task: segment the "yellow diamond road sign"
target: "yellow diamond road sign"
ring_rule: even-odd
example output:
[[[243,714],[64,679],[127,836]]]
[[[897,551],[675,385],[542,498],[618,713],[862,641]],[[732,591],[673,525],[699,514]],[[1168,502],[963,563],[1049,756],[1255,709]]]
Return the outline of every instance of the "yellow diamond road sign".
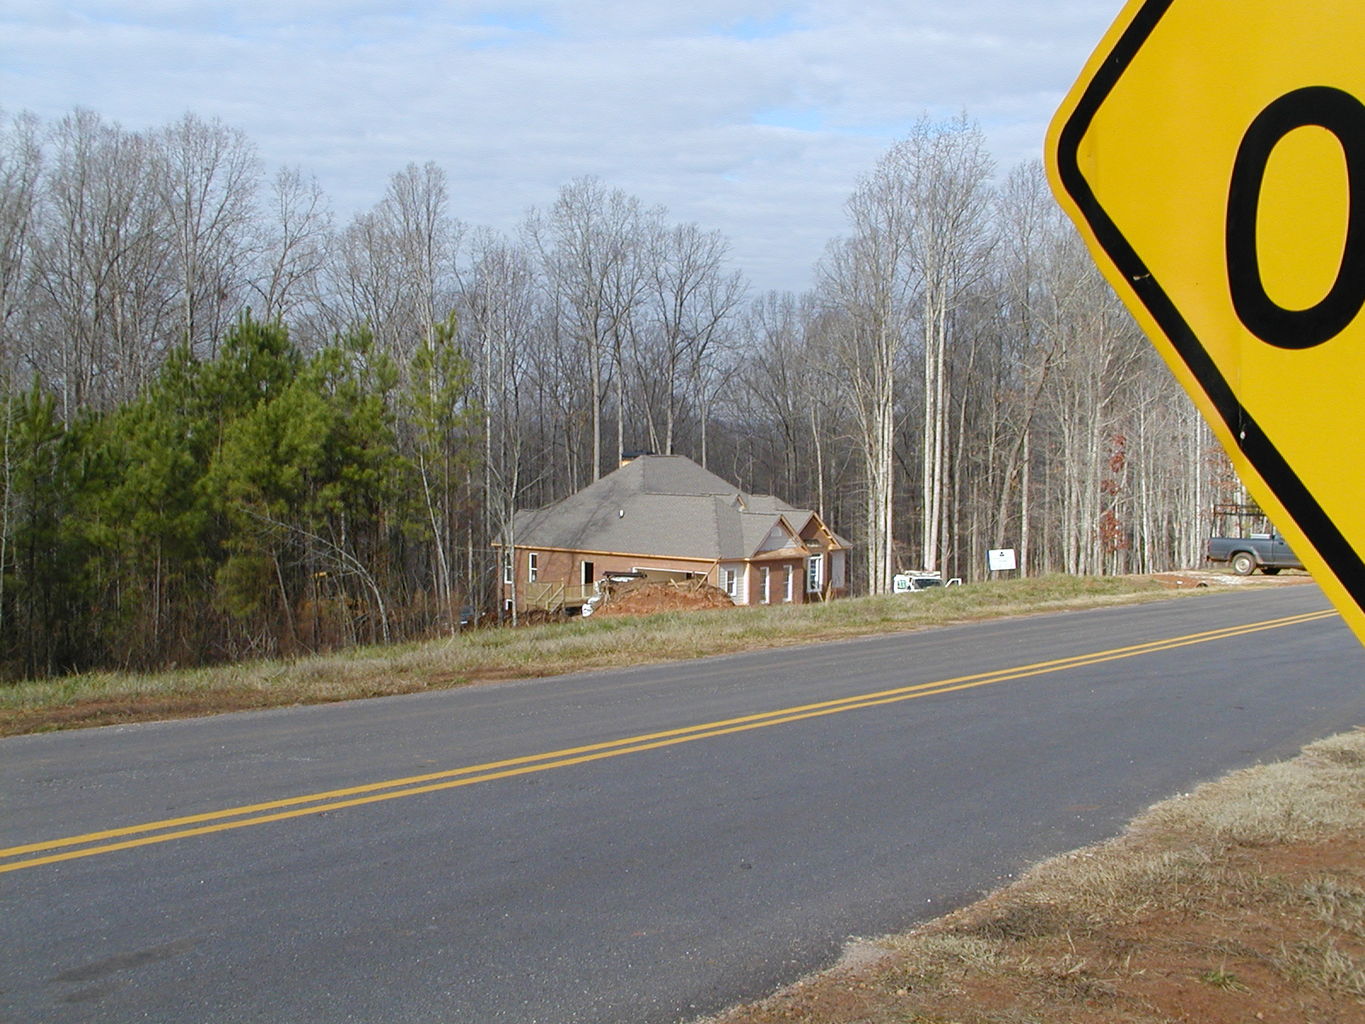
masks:
[[[1053,121],[1046,150],[1053,189],[1084,235],[1098,263],[1213,427],[1243,479],[1356,631],[1365,641],[1365,363],[1365,7],[1340,0],[1133,0],[1124,8]]]

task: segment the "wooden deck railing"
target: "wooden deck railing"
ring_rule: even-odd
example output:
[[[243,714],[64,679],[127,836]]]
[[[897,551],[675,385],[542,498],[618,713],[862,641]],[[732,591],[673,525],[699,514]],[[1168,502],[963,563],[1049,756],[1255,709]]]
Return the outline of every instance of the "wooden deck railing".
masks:
[[[566,607],[583,605],[594,592],[593,584],[576,585],[559,582],[535,582],[526,584],[523,593],[524,608],[530,609],[535,608],[553,612],[561,610]]]

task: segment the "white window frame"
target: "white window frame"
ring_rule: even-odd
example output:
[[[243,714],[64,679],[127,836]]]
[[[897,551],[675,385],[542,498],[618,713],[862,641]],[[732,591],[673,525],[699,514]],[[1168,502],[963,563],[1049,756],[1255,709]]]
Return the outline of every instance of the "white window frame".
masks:
[[[528,582],[534,583],[538,581],[539,569],[539,552],[528,552]]]
[[[823,555],[812,555],[807,557],[806,584],[806,593],[818,593],[822,590],[823,578],[823,566],[824,560]]]
[[[761,575],[760,580],[760,603],[766,605],[770,603],[770,567],[765,565],[761,567],[760,571]]]
[[[514,582],[514,560],[512,551],[505,551],[503,555],[503,581],[504,585],[512,585]]]
[[[722,577],[722,588],[728,596],[734,599],[738,597],[739,591],[739,574],[737,569],[732,567],[722,567],[721,571]]]
[[[793,566],[789,564],[784,567],[785,572],[784,579],[784,603],[792,603],[794,599],[794,578],[795,574]]]

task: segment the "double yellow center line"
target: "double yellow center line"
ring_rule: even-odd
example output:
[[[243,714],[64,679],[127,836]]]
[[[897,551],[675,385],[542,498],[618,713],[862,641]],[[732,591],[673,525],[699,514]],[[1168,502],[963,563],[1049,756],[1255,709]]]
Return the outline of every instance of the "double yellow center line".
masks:
[[[244,828],[557,769],[742,732],[1099,664],[1316,621],[1334,616],[1334,611],[1319,611],[1053,660],[793,707],[604,742],[278,800],[0,849],[0,874],[13,871],[235,829]]]

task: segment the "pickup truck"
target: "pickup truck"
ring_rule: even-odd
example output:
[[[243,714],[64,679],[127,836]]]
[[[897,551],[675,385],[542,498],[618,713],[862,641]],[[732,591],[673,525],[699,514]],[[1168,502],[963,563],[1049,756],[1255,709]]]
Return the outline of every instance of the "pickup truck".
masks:
[[[1259,567],[1264,574],[1273,575],[1286,568],[1302,569],[1303,565],[1279,532],[1275,531],[1267,535],[1255,535],[1244,538],[1214,537],[1209,540],[1207,550],[1207,560],[1211,562],[1226,562],[1237,575],[1247,576]]]
[[[938,572],[905,572],[896,574],[893,578],[893,592],[897,594],[918,592],[935,588],[958,586],[962,585],[962,580],[956,577],[946,580]]]

